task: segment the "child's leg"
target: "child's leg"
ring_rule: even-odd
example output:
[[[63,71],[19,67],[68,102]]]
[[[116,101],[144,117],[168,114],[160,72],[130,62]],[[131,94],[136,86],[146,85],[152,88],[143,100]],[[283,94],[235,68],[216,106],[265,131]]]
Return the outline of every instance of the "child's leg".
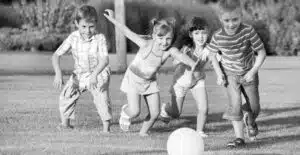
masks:
[[[131,125],[130,119],[135,117],[139,115],[140,111],[140,95],[136,93],[127,93],[127,96],[128,104],[124,104],[122,107],[120,116],[119,123],[121,129],[126,132],[129,131],[130,123]]]
[[[200,80],[202,81],[198,81],[197,85],[193,88],[191,90],[193,96],[196,101],[198,110],[197,121],[197,131],[200,131],[198,132],[203,133],[203,131],[206,121],[208,113],[208,103],[207,94],[205,86],[204,80]]]
[[[228,84],[226,88],[226,89],[229,100],[229,105],[227,110],[222,117],[231,121],[234,129],[236,140],[233,141],[228,143],[227,145],[231,147],[237,147],[240,145],[244,145],[244,135],[242,118],[243,118],[241,107],[241,87],[239,83],[240,79],[240,77],[238,76],[227,76]],[[236,143],[240,141],[243,141],[240,143]]]
[[[246,112],[244,116],[244,121],[247,128],[247,133],[250,139],[251,140],[255,140],[255,137],[258,133],[258,129],[257,125],[255,121],[260,111],[260,102],[258,86],[258,77],[256,74],[254,81],[252,81],[247,83],[243,83],[243,93],[247,102],[246,102],[245,106],[248,108],[245,108]]]
[[[110,130],[110,121],[112,118],[111,104],[109,94],[109,89],[108,91],[109,85],[109,81],[106,82],[108,83],[104,83],[101,88],[91,89],[90,91],[92,94],[94,99],[94,103],[97,109],[98,113],[102,120],[103,126],[103,132],[109,132]]]
[[[171,102],[170,104],[166,104],[165,108],[161,110],[164,110],[168,116],[175,118],[178,118],[180,115],[182,111],[183,103],[188,89],[190,88],[183,87],[181,86],[177,83],[175,83],[175,84],[171,86],[170,92],[171,96]]]
[[[182,111],[183,104],[185,97],[177,97],[173,95],[171,95],[171,102],[170,104],[166,104],[165,108],[165,112],[170,116],[173,118],[178,118],[180,115]]]
[[[147,117],[144,122],[140,131],[140,135],[143,136],[147,136],[148,134],[149,129],[152,127],[159,115],[160,111],[160,100],[159,93],[153,93],[155,94],[145,95],[146,103],[148,105],[149,109],[150,117]]]
[[[75,118],[74,114],[75,112],[75,108],[76,102],[80,95],[80,91],[79,90],[74,84],[73,78],[71,75],[71,77],[66,84],[63,89],[60,95],[59,100],[59,107],[61,119],[61,125],[64,127],[68,127],[72,128],[72,126],[70,124],[70,119],[74,119]]]

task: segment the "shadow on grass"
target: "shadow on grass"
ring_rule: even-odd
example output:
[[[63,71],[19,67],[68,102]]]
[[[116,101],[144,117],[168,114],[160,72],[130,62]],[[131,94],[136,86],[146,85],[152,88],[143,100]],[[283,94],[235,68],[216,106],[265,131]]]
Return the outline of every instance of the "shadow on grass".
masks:
[[[197,116],[182,116],[177,119],[174,119],[169,123],[152,129],[152,131],[157,132],[170,132],[182,127],[187,127],[191,128],[196,129],[197,120]],[[284,127],[285,129],[288,128],[298,126],[300,125],[300,116],[294,116],[290,117],[284,117],[271,119],[263,120],[258,121],[258,125],[263,127],[264,126],[269,126],[280,125]],[[262,113],[264,113],[264,116],[269,116],[273,114],[283,113],[300,110],[300,107],[287,107],[289,108],[268,109],[264,109],[263,108]],[[226,124],[222,123],[221,125],[214,125],[213,127],[209,126],[208,131],[211,132],[224,132],[228,130],[233,130],[232,126],[230,122],[226,123]],[[222,117],[223,113],[212,113],[214,114],[209,114],[207,118],[207,124],[218,122],[216,123],[226,122],[226,120],[222,119]],[[261,132],[265,132],[270,131],[269,129],[265,131],[261,130]],[[138,122],[134,122],[136,123],[140,123],[143,121],[141,120]]]
[[[300,135],[287,135],[285,136],[275,136],[269,137],[258,139],[258,140],[254,142],[250,142],[247,144],[247,148],[257,148],[267,145],[272,145],[278,143],[282,143],[299,141],[300,139]]]
[[[167,154],[166,150],[147,150],[143,151],[123,151],[125,152],[118,154],[121,155],[139,155],[144,154],[142,155],[149,154],[154,154],[152,155],[157,154]],[[112,152],[110,153],[100,154],[103,155],[119,155],[114,152]]]

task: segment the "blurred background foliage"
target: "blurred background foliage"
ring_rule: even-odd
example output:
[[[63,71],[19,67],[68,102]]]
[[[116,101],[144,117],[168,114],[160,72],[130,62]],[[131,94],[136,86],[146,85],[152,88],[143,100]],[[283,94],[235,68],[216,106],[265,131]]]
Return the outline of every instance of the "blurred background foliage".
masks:
[[[114,53],[114,27],[104,19],[103,10],[107,8],[114,9],[113,0],[0,0],[0,47],[1,51],[5,50],[44,51],[49,51],[53,52],[61,43],[71,31],[75,30],[73,19],[73,14],[76,8],[83,4],[89,4],[95,7],[99,13],[98,27],[100,32],[104,33],[108,38],[110,45],[110,52]],[[252,24],[255,28],[264,42],[268,55],[297,55],[300,43],[300,16],[299,14],[300,4],[299,0],[242,0],[243,12],[245,22]],[[177,20],[177,25],[179,30],[184,28],[186,21],[190,20],[193,16],[200,16],[206,18],[210,23],[212,30],[217,29],[220,25],[214,12],[217,0],[125,0],[126,12],[126,25],[139,34],[149,34],[149,21],[154,17],[174,16]],[[128,45],[127,47],[129,52],[135,52],[137,47],[131,42],[127,41]]]

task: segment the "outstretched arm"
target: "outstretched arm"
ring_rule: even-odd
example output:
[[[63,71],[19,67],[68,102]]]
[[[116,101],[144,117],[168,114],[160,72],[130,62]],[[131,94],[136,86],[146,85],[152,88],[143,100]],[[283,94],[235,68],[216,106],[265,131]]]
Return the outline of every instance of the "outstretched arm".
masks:
[[[117,28],[128,38],[140,47],[142,47],[146,45],[147,43],[148,42],[139,35],[130,30],[128,27],[122,24],[116,20],[115,20],[114,16],[114,12],[112,10],[108,9],[106,9],[104,15],[108,20],[116,26],[116,28]]]
[[[171,47],[169,50],[171,56],[175,58],[177,60],[184,63],[184,64],[188,65],[192,68],[194,68],[196,64],[196,62],[191,59],[191,58],[184,54],[179,51],[178,48],[174,47]]]

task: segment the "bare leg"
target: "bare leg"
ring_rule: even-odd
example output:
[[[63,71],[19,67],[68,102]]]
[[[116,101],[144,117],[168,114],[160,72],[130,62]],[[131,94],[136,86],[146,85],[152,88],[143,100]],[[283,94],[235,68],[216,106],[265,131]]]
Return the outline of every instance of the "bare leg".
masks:
[[[171,97],[171,103],[166,106],[165,110],[168,115],[174,118],[178,118],[180,115],[182,111],[183,104],[185,97],[177,97],[173,95]]]
[[[197,106],[198,110],[197,121],[197,131],[202,132],[204,132],[203,131],[206,121],[208,113],[208,102],[206,90],[204,85],[203,87],[199,87],[192,89],[191,90],[193,96],[196,101]]]
[[[160,111],[160,100],[159,93],[153,93],[155,94],[146,95],[145,97],[147,101],[146,102],[148,105],[149,109],[150,117],[147,117],[144,122],[141,129],[139,134],[142,136],[148,136],[148,132],[151,127],[152,127],[159,115]]]

